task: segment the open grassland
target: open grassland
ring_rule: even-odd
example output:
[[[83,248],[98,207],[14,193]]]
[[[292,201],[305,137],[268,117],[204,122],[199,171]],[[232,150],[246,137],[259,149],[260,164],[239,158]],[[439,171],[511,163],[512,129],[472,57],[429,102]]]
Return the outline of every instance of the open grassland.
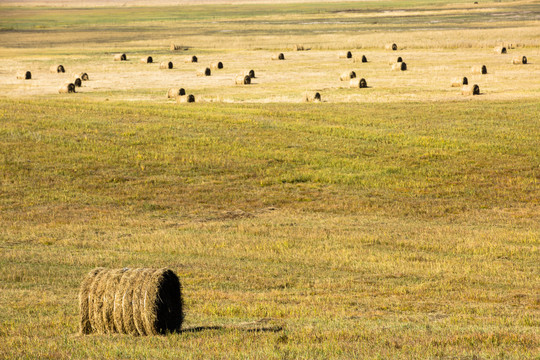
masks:
[[[537,2],[426,2],[378,2],[311,4],[194,5],[181,7],[58,8],[0,7],[0,292],[0,358],[243,359],[414,358],[445,359],[538,359],[540,348],[540,186],[540,46]],[[78,290],[84,274],[94,267],[171,267],[184,285],[187,331],[166,336],[78,335]],[[58,86],[78,71],[88,71],[90,78],[76,94],[58,95]],[[481,87],[481,96],[463,97],[449,82],[455,76],[467,76]],[[196,95],[198,103],[181,105],[165,98],[167,88],[182,86]],[[368,89],[349,89],[339,81],[339,73],[352,69],[368,80]],[[284,328],[280,331],[248,331],[237,324],[261,319]],[[257,75],[252,86],[233,86],[234,74],[253,67]],[[222,60],[226,67],[207,78],[195,77],[195,70],[216,60]],[[145,54],[175,63],[173,70],[159,70],[157,65],[138,62]],[[339,49],[368,56],[368,64],[337,58]],[[304,90],[321,91],[323,103],[300,104]],[[407,72],[390,72],[389,60],[401,55],[410,67]],[[496,55],[492,48],[502,41],[515,44],[508,54]],[[15,71],[31,67],[34,80],[16,80]],[[515,54],[528,55],[530,65],[510,65]],[[47,68],[57,62],[65,65],[67,74],[50,74]],[[471,75],[471,65],[486,64],[488,75]],[[112,62],[112,53],[127,52],[129,62]],[[196,53],[200,64],[185,64],[182,58]],[[183,44],[189,50],[170,52],[169,43]],[[304,52],[289,51],[296,42],[312,49]],[[383,50],[389,40],[401,45],[398,51]],[[277,51],[285,52],[286,61],[269,60]]]

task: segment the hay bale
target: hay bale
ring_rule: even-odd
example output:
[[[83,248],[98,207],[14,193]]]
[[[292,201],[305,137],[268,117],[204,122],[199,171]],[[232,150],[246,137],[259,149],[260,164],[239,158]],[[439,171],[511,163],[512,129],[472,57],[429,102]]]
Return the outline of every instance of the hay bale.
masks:
[[[388,50],[396,51],[398,49],[396,44],[394,43],[389,43],[385,45],[385,49]]]
[[[211,69],[207,67],[207,68],[197,70],[197,71],[196,75],[201,77],[204,76],[210,76],[211,74]]]
[[[500,54],[506,54],[507,52],[507,48],[503,46],[496,46],[494,49],[495,53]]]
[[[195,102],[195,98],[194,95],[190,94],[188,95],[178,96],[176,99],[177,103],[190,103]]]
[[[396,61],[398,63],[404,62],[403,61],[402,57],[398,57]]]
[[[185,94],[185,89],[183,88],[170,88],[167,93],[167,97],[170,98],[175,98],[178,96],[186,95]]]
[[[347,58],[352,58],[352,54],[351,51],[343,51],[338,54],[338,58],[344,58],[349,59]]]
[[[346,71],[340,75],[340,81],[347,81],[351,79],[356,77],[356,73],[353,71]]]
[[[89,79],[89,77],[87,73],[83,72],[79,73],[74,73],[71,75],[75,78],[79,78],[83,81],[88,81]]]
[[[285,60],[284,54],[282,53],[278,53],[280,54],[275,54],[272,56],[272,60]]]
[[[479,95],[480,93],[479,86],[476,84],[475,84],[471,86],[470,85],[466,85],[461,88],[461,94],[470,96],[471,95]]]
[[[471,68],[471,72],[474,74],[487,74],[487,69],[485,65],[481,65],[483,66],[474,66]]]
[[[304,101],[307,102],[320,102],[321,100],[321,96],[319,92],[308,92],[304,93]]]
[[[352,88],[365,88],[367,87],[367,83],[365,79],[363,78],[354,78],[349,81],[349,87]]]
[[[29,80],[31,79],[31,72],[29,71],[18,71],[16,74],[16,78],[18,79]]]
[[[150,56],[145,57],[141,58],[141,63],[153,63],[153,58]]]
[[[64,69],[63,65],[52,65],[49,69],[51,73],[65,73],[65,67]]]
[[[223,63],[219,61],[217,62],[215,62],[211,64],[211,69],[215,70],[222,69],[223,69]]]
[[[170,269],[117,269],[113,270],[98,268],[91,271],[83,280],[79,294],[80,318],[81,334],[100,333],[121,333],[135,335],[153,335],[179,331],[184,318],[180,283],[177,276]]]
[[[251,78],[255,78],[255,74],[254,70],[246,70],[244,71],[243,71],[242,75],[246,75],[250,77]]]
[[[527,64],[527,58],[526,56],[522,56],[522,57],[517,56],[513,58],[512,63],[516,65],[519,64]]]
[[[72,83],[67,83],[63,85],[62,85],[59,90],[59,93],[75,93],[75,85]]]
[[[175,44],[171,43],[169,48],[170,48],[171,51],[185,50],[189,49],[186,46],[180,45]]]
[[[522,64],[527,64],[527,57],[526,56],[522,56]]]
[[[169,62],[161,62],[160,65],[160,69],[173,69],[173,64],[170,60]]]
[[[305,49],[303,45],[299,44],[295,44],[293,47],[293,50],[296,51],[304,51]]]
[[[115,54],[113,58],[115,62],[116,61],[127,61],[127,57],[126,54]]]
[[[189,56],[185,58],[185,62],[188,63],[194,63],[198,62],[198,61],[197,57],[193,55],[194,56]]]
[[[82,81],[79,77],[75,77],[77,78],[74,78],[73,83],[75,86],[76,87],[81,87],[82,85]]]
[[[364,55],[360,56],[362,57],[355,57],[353,60],[353,62],[358,63],[367,63],[368,61],[366,56]]]
[[[240,85],[246,85],[251,83],[251,77],[248,75],[240,74],[242,75],[237,75],[235,79],[235,84]]]
[[[458,78],[453,78],[451,82],[451,87],[459,87],[464,85],[468,85],[468,81],[467,77],[462,77],[464,78],[456,77]]]
[[[405,71],[407,70],[407,66],[405,62],[397,62],[392,65],[392,70],[395,71]]]

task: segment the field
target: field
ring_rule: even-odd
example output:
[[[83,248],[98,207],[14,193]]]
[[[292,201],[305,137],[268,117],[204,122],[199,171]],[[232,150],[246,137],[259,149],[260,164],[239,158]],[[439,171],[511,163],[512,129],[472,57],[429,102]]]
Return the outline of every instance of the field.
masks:
[[[45,1],[0,2],[0,327],[0,359],[84,359],[539,359],[540,343],[540,1],[487,2],[459,1],[400,1],[247,3],[214,1],[180,5],[165,0],[154,6],[131,6],[129,2],[58,2]],[[84,275],[96,267],[170,267],[182,281],[186,318],[182,333],[163,336],[79,335],[78,290]],[[75,94],[58,94],[58,87],[83,70],[91,77]],[[166,97],[169,87],[183,87],[197,98],[194,104],[180,104]],[[464,96],[450,79],[465,76],[480,87],[480,96]],[[338,77],[350,69],[366,80],[369,88],[352,89]],[[257,72],[252,85],[233,85],[236,73],[251,68]],[[219,59],[225,66],[208,77],[197,77],[195,71]],[[344,49],[368,58],[367,64],[337,57]],[[305,91],[321,93],[321,103],[303,103]],[[407,64],[408,71],[391,71],[391,64],[400,55]],[[19,80],[14,76],[19,69],[32,71],[32,80]],[[500,43],[512,44],[507,54],[496,54],[493,49]],[[64,64],[67,73],[49,73],[52,64]],[[474,65],[487,65],[487,75],[472,74]],[[514,56],[527,56],[528,64],[512,65]],[[115,53],[127,53],[128,62],[112,61]],[[173,61],[174,69],[159,69],[160,61]],[[184,63],[187,55],[197,55],[199,63]],[[143,64],[138,59],[150,55],[157,63]],[[286,55],[283,61],[270,60],[279,51]],[[384,48],[391,41],[399,46],[396,52]],[[171,42],[186,50],[170,51]],[[310,50],[292,51],[296,43]]]

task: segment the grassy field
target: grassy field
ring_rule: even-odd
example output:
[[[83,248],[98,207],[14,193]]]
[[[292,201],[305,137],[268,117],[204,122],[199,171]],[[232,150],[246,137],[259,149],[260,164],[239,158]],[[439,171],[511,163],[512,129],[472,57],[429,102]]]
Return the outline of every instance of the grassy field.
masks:
[[[0,358],[53,359],[226,359],[539,359],[540,347],[540,116],[540,44],[537,1],[505,2],[368,2],[226,5],[214,4],[177,7],[0,7],[0,278]],[[85,273],[95,267],[170,267],[181,277],[186,308],[184,332],[165,336],[78,335],[78,290]],[[91,79],[75,94],[57,94],[58,87],[76,71],[87,71]],[[483,90],[481,96],[463,96],[449,84],[453,76],[467,76]],[[350,68],[362,73],[371,88],[351,90],[339,81],[339,74]],[[197,97],[196,104],[177,104],[165,97],[168,88],[180,84]],[[248,66],[258,73],[253,86],[233,86],[232,77]],[[137,61],[146,54],[175,61],[175,69],[168,71]],[[205,79],[195,77],[195,69],[221,59],[226,68]],[[389,60],[401,55],[411,68],[402,74],[389,71]],[[337,58],[339,49],[368,56],[367,65]],[[301,103],[305,90],[321,91],[323,103]],[[253,331],[241,324],[261,320],[265,330],[280,326],[282,331]],[[492,48],[502,41],[516,44],[506,55],[496,55]],[[16,80],[15,71],[32,68],[33,81]],[[67,74],[48,74],[50,64],[64,63]],[[527,55],[530,64],[516,66],[509,63],[514,55]],[[488,75],[470,75],[471,65],[487,65]],[[111,58],[115,52],[126,52],[130,61],[116,64]],[[182,58],[190,53],[199,56],[200,64],[184,64]],[[185,44],[187,51],[170,52],[170,42]],[[383,49],[389,40],[402,47],[395,53]],[[287,55],[284,63],[269,60],[279,50]],[[304,52],[289,51],[296,42],[312,49]]]

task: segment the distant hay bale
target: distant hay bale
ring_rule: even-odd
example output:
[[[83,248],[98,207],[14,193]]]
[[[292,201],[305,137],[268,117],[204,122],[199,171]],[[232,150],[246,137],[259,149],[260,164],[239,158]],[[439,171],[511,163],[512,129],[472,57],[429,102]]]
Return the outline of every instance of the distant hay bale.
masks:
[[[367,63],[368,61],[365,55],[360,56],[362,57],[356,56],[354,57],[353,60],[354,63]]]
[[[527,57],[526,56],[522,56],[522,64],[527,64]]]
[[[519,64],[527,64],[527,58],[526,56],[522,56],[522,57],[517,56],[513,58],[512,63],[516,65]]]
[[[81,87],[82,85],[82,81],[79,77],[75,77],[77,78],[74,78],[73,83],[75,86],[76,87]]]
[[[476,83],[475,85],[464,85],[461,89],[461,94],[464,95],[479,95],[480,93],[479,87]]]
[[[347,72],[343,72],[340,76],[340,81],[347,81],[351,79],[356,77],[356,73],[353,71],[345,71]]]
[[[170,88],[167,93],[167,97],[170,98],[175,98],[178,96],[186,95],[185,94],[185,89],[183,88]]]
[[[172,44],[171,42],[170,46],[170,50],[173,51],[183,50],[187,50],[188,48],[182,45],[180,45]]]
[[[397,49],[397,45],[394,43],[389,43],[385,45],[385,49],[388,50],[396,51]]]
[[[255,74],[254,70],[246,70],[241,74],[249,76],[251,78],[255,78]]]
[[[407,70],[407,66],[405,62],[397,62],[392,65],[392,70],[395,71],[405,71]]]
[[[63,65],[52,65],[49,70],[50,70],[51,73],[65,73],[65,69]]]
[[[168,269],[111,269],[97,268],[88,273],[82,283],[79,294],[80,318],[80,328],[81,334],[100,333],[100,334],[115,333],[138,335],[156,335],[179,331],[184,318],[180,283],[175,273]]]
[[[173,69],[173,64],[170,60],[169,62],[161,62],[160,65],[160,69]]]
[[[293,50],[296,51],[303,51],[305,50],[304,46],[299,44],[296,44],[293,46]]]
[[[367,87],[367,83],[365,79],[363,78],[354,78],[349,81],[349,87],[352,88],[365,88]]]
[[[127,58],[126,54],[115,54],[113,58],[115,62],[116,61],[126,61],[127,59]]]
[[[141,58],[141,63],[153,63],[153,58],[150,56],[145,57]]]
[[[284,54],[282,53],[278,53],[280,54],[275,54],[272,56],[272,60],[285,60]]]
[[[251,77],[248,75],[240,74],[242,75],[237,75],[235,79],[235,84],[240,85],[244,85],[251,84]]]
[[[89,77],[87,73],[83,72],[79,73],[73,73],[73,77],[75,78],[79,78],[83,81],[88,81],[89,79]]]
[[[207,67],[206,68],[197,70],[197,71],[196,75],[200,77],[207,76],[211,76],[211,69]]]
[[[185,58],[185,62],[188,63],[194,63],[198,62],[197,56],[192,55],[194,56],[189,56]]]
[[[500,54],[506,54],[507,52],[507,48],[503,46],[496,46],[494,49],[495,53]]]
[[[307,102],[320,102],[321,100],[321,96],[319,92],[308,92],[304,93],[304,101]]]
[[[453,78],[451,82],[451,86],[454,87],[459,87],[464,85],[468,85],[468,81],[467,77],[462,77],[464,78],[456,77],[458,78]]]
[[[398,57],[396,61],[398,63],[403,62],[403,61],[402,57]]]
[[[344,59],[352,58],[352,54],[351,51],[343,51],[338,54],[338,58],[346,58]]]
[[[31,79],[31,72],[29,71],[18,71],[16,75],[17,80],[18,79],[29,80]]]
[[[485,65],[481,65],[483,66],[474,66],[471,68],[471,72],[474,74],[487,74],[487,69]]]
[[[223,69],[223,63],[219,61],[217,62],[215,62],[211,64],[211,69],[215,70],[222,69]]]
[[[67,83],[63,85],[62,85],[59,90],[59,93],[75,93],[75,85],[72,83]]]
[[[177,103],[190,103],[195,102],[195,98],[194,95],[190,94],[188,95],[178,96],[176,99]]]

